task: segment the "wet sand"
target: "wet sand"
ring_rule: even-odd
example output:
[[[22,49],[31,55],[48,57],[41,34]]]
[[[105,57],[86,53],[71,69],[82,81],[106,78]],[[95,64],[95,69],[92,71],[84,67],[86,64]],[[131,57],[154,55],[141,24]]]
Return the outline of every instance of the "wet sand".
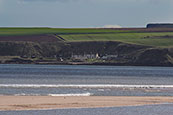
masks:
[[[131,106],[145,105],[156,104],[169,103],[173,103],[173,97],[144,97],[124,96],[96,96],[70,97],[62,97],[42,96],[0,96],[0,111],[19,110],[31,110],[50,109],[60,109],[71,108],[88,108],[107,107],[112,107]]]

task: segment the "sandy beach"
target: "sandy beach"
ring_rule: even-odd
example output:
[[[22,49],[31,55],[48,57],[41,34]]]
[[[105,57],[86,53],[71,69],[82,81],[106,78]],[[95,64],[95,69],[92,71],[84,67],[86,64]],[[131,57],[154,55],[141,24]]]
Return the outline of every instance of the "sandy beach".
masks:
[[[1,111],[18,110],[29,110],[46,109],[73,108],[87,108],[106,107],[111,107],[130,106],[134,106],[143,105],[156,104],[169,103],[173,103],[173,97],[141,97],[119,96],[96,96],[70,97],[61,97],[43,96],[0,96],[0,109]]]

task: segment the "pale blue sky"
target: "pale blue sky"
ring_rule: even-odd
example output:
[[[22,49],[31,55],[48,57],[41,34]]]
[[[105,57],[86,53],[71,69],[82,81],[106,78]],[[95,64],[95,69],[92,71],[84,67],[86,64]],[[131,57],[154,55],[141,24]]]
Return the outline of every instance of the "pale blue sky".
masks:
[[[67,28],[68,27],[102,27],[106,25],[119,25],[123,27],[144,27],[147,23],[156,22],[154,23],[160,22],[164,22],[169,23],[173,22],[173,14],[172,16],[173,8],[173,0],[0,0],[0,27],[9,26],[34,26],[55,27],[59,27],[59,28],[63,27]]]

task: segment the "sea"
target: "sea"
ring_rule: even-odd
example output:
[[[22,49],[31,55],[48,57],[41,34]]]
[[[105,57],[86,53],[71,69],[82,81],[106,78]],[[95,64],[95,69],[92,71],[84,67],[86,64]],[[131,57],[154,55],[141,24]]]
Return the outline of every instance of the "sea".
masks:
[[[62,109],[43,110],[38,110],[20,111],[2,111],[1,110],[0,115],[173,115],[173,104],[159,104],[157,105],[153,105],[135,106],[130,106],[118,107],[114,107],[96,108],[82,108]]]
[[[49,65],[15,64],[0,64],[0,95],[6,95],[37,96],[173,96],[173,67],[152,67],[130,66],[112,66],[78,65]]]

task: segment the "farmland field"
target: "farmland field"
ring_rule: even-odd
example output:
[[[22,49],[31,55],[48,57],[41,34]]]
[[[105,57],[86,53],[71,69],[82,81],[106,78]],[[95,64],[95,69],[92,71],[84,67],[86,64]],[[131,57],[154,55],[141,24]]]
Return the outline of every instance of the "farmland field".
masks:
[[[126,28],[112,29],[86,28],[73,28],[69,29],[53,28],[0,28],[0,41],[24,41],[41,42],[39,41],[52,42],[62,40],[66,41],[67,42],[75,42],[96,41],[116,41],[128,43],[133,44],[138,44],[150,46],[167,47],[173,47],[173,29],[171,28],[160,29],[158,28],[153,29],[139,28]]]
[[[166,47],[173,46],[173,32],[161,32],[157,33],[123,33],[107,34],[86,34],[70,35],[59,35],[67,41],[74,42],[79,41],[77,42],[86,41],[117,41],[122,42],[135,44],[139,44],[151,46],[157,46]]]
[[[34,35],[49,34],[80,34],[95,33],[109,33],[124,32],[124,30],[119,30],[103,29],[95,29],[75,28],[68,29],[58,28],[0,28],[0,36],[13,36],[28,35]],[[130,30],[125,30],[128,31]]]
[[[0,28],[0,36],[12,36],[29,35],[33,35],[50,34],[92,34],[96,33],[97,34],[114,33],[144,33],[149,32],[147,33],[154,32],[173,32],[173,29],[171,28],[160,29],[160,28],[149,29],[145,28],[118,28],[110,29],[112,28],[107,29],[101,28]]]

